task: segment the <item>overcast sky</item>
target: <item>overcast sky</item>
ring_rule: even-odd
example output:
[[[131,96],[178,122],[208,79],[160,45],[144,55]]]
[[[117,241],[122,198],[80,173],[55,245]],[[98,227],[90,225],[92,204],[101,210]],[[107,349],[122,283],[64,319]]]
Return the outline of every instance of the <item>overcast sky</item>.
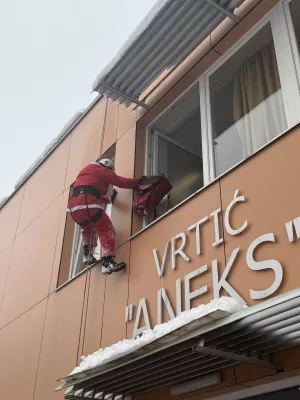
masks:
[[[89,94],[95,77],[113,57],[136,26],[157,0],[5,0],[0,0],[0,151],[0,199],[12,191],[15,182],[77,110],[84,108],[91,100]]]

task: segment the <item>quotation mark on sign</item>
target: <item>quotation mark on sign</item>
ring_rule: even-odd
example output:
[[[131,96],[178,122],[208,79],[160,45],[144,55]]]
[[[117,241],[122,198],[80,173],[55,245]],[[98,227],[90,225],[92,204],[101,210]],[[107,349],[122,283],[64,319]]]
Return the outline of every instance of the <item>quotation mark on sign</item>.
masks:
[[[125,309],[125,321],[126,323],[132,320],[133,318],[133,310],[134,306],[135,305],[132,304],[128,305]]]
[[[290,243],[295,241],[295,237],[294,235],[296,232],[296,236],[299,240],[300,236],[300,217],[298,217],[290,221],[289,221],[285,224],[288,237],[288,239]]]

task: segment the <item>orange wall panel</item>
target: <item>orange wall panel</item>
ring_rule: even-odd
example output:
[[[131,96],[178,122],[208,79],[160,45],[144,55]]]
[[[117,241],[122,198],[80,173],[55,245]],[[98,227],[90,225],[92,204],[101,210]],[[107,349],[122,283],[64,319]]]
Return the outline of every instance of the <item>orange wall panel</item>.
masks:
[[[133,194],[132,190],[117,188],[118,194],[113,205],[112,216],[112,221],[116,230],[116,247],[118,247],[130,238],[131,230],[131,226],[132,206]],[[135,125],[127,131],[117,143],[116,148],[116,156],[115,169],[117,174],[129,178],[133,178],[134,174],[134,165],[135,143]]]
[[[57,235],[59,216],[61,204],[61,196],[56,200],[24,231],[17,237],[13,251],[11,262],[4,294],[0,317],[0,326],[3,326],[48,296],[52,269]]]
[[[185,290],[184,279],[185,275],[207,265],[207,270],[190,279],[190,292],[195,291],[207,285],[207,292],[195,297],[191,302],[191,308],[203,303],[208,303],[213,297],[211,264],[213,259],[217,258],[224,265],[224,244],[213,247],[215,239],[214,220],[210,214],[221,207],[219,183],[215,184],[206,189],[173,212],[134,238],[131,243],[131,258],[129,288],[129,304],[133,304],[137,307],[139,300],[145,297],[149,304],[149,312],[153,328],[159,321],[157,315],[157,292],[160,287],[165,289],[176,315],[176,280],[181,279],[181,308],[185,310]],[[176,256],[174,268],[172,268],[172,250],[171,239],[180,233],[186,234],[186,244],[183,249],[184,253],[188,256],[189,262],[185,261],[181,256]],[[207,222],[200,226],[201,244],[201,255],[197,257],[196,244],[196,230],[186,231],[189,227],[207,216]],[[159,278],[152,249],[157,251],[160,264],[161,266],[165,247],[169,243],[163,276]],[[169,321],[170,317],[163,305],[163,322]],[[182,241],[180,238],[174,241],[177,249],[181,246]],[[219,231],[222,238],[221,217],[221,212],[219,213],[220,223]],[[131,334],[133,327],[133,323],[129,323]]]
[[[141,394],[134,396],[134,400],[158,400],[170,400],[172,399],[169,388],[160,388],[153,391]]]
[[[283,365],[285,371],[288,371],[293,369],[300,368],[300,345],[296,345],[298,346],[291,347],[280,351],[275,354],[274,358],[274,362],[282,363],[280,364]]]
[[[135,106],[132,106],[128,108],[124,108],[124,106],[120,105],[119,108],[118,118],[117,135],[117,139],[119,139],[125,133],[136,123],[137,117],[137,110],[134,110]]]
[[[103,314],[105,291],[105,282],[106,278],[102,275],[101,268],[98,264],[91,269],[90,273],[91,273],[89,285],[89,293],[87,305],[88,309],[84,311],[86,314],[86,320],[83,335],[83,349],[82,354],[86,356],[100,349],[101,341],[101,337],[103,326]]]
[[[61,290],[52,294],[49,298],[39,364],[34,400],[47,400],[64,399],[64,391],[54,392],[59,385],[57,379],[69,374],[75,368],[80,334],[85,282],[86,276],[84,274],[71,282]]]
[[[70,136],[63,141],[29,179],[26,183],[24,196],[17,234],[19,234],[26,227],[63,193],[65,178],[70,142]]]
[[[25,186],[21,187],[15,195],[0,209],[0,251],[2,251],[14,238],[16,234],[23,198]]]
[[[0,310],[1,312],[1,307],[7,278],[12,253],[14,242],[13,242],[3,250],[0,254]]]
[[[258,261],[274,259],[279,261],[282,265],[283,271],[283,280],[279,288],[273,295],[278,295],[298,287],[300,280],[300,272],[297,266],[297,261],[300,257],[300,245],[297,240],[293,243],[289,243],[285,223],[299,216],[300,212],[299,206],[300,198],[298,150],[300,144],[300,128],[297,127],[235,169],[221,179],[221,190],[222,202],[224,210],[231,201],[236,189],[240,189],[240,194],[245,196],[246,201],[239,204],[233,210],[230,217],[230,223],[235,229],[241,226],[247,218],[249,226],[240,234],[233,236],[225,232],[225,247],[227,260],[234,249],[240,248],[239,254],[231,270],[230,280],[233,286],[239,289],[241,295],[251,305],[259,302],[250,298],[250,290],[266,290],[274,281],[274,273],[271,269],[259,271],[250,270],[246,262],[246,252],[253,240],[264,234],[273,233],[275,238],[275,242],[264,243],[258,246],[254,254],[254,259]]]
[[[64,244],[64,239],[66,224],[67,212],[66,212],[69,195],[69,188],[64,193],[62,198],[59,221],[57,238],[55,252],[53,265],[52,272],[50,287],[50,294],[54,291],[58,285],[58,277],[60,273],[60,267],[62,255],[62,252]],[[67,265],[68,269],[67,274],[69,273],[69,269],[70,265]]]
[[[105,122],[104,137],[101,144],[101,154],[102,154],[108,150],[116,141],[117,137],[118,117],[119,110],[118,103],[116,102],[112,102],[108,101],[106,117]]]
[[[151,235],[137,236],[131,243],[130,264],[129,287],[128,305],[132,304],[134,305],[133,316],[133,320],[127,324],[127,338],[131,338],[133,333],[134,325],[134,320],[136,316],[138,306],[140,299],[145,298],[147,303],[150,321],[152,327],[156,326],[156,300],[157,292],[161,285],[161,280],[157,275],[152,254],[151,240],[154,240],[155,235],[149,234]]]
[[[239,364],[234,367],[235,371],[235,376],[236,382],[237,384],[242,383],[264,377],[272,375],[277,375],[277,372],[269,368],[262,367],[249,364]]]
[[[103,324],[101,346],[103,348],[115,343],[126,338],[125,309],[128,297],[128,282],[130,271],[129,257],[130,253],[130,243],[128,242],[117,250],[116,254],[117,260],[126,262],[127,266],[124,271],[107,276],[106,281],[105,300],[104,309]]]
[[[106,99],[101,99],[90,111],[80,123],[75,128],[71,133],[71,141],[65,186],[67,189],[74,181],[79,171],[86,165],[91,162],[93,162],[100,156],[100,152],[106,109]]]
[[[177,234],[181,232],[185,233],[187,237],[187,242],[184,251],[190,259],[189,263],[179,256],[176,257],[176,268],[172,270],[170,249],[161,283],[163,288],[165,288],[175,311],[176,305],[176,286],[175,281],[181,278],[182,302],[182,310],[185,310],[185,300],[184,279],[185,275],[207,264],[207,271],[200,274],[190,280],[191,292],[207,285],[208,289],[206,293],[196,297],[191,302],[191,308],[210,301],[213,297],[212,283],[211,264],[212,260],[217,258],[220,263],[224,263],[224,245],[222,244],[216,247],[211,246],[214,241],[214,225],[213,220],[210,214],[221,207],[219,185],[216,183],[205,190],[193,199],[181,207],[175,212],[154,227],[151,238],[148,239],[150,245],[147,247],[146,254],[151,255],[152,248],[159,250],[160,260],[163,254],[165,243]],[[189,232],[186,229],[206,216],[210,218],[200,227],[201,243],[201,255],[197,257],[196,246],[196,229]],[[166,318],[165,322],[171,318],[165,313]],[[155,269],[154,259],[151,267]],[[177,248],[180,244],[182,240],[178,240]]]
[[[45,300],[37,305],[7,326],[0,330],[0,337],[1,359],[2,364],[0,377],[1,399],[9,399],[14,400],[18,399],[27,400],[32,400],[33,398],[41,344],[46,310],[47,300]]]
[[[146,151],[147,135],[147,129],[143,125],[137,124],[136,127],[136,135],[135,158],[135,164],[134,177],[138,178],[146,174],[145,161],[146,163],[145,155]],[[132,226],[132,234],[135,234],[143,228],[143,217],[137,213],[133,211]],[[138,198],[139,194],[137,190],[134,194],[134,199]]]

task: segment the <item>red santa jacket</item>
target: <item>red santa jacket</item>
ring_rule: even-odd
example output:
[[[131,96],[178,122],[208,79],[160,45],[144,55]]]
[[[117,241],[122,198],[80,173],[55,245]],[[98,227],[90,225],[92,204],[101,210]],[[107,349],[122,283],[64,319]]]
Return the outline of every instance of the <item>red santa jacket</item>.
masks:
[[[119,176],[113,171],[95,162],[88,165],[80,171],[76,179],[74,187],[75,188],[82,186],[91,186],[97,189],[100,193],[100,198],[98,199],[94,196],[90,194],[81,194],[76,197],[72,197],[69,202],[67,211],[71,212],[88,207],[89,208],[100,208],[105,209],[106,205],[111,201],[111,197],[113,190],[113,186],[121,188],[132,189],[136,188],[138,179],[126,178]]]

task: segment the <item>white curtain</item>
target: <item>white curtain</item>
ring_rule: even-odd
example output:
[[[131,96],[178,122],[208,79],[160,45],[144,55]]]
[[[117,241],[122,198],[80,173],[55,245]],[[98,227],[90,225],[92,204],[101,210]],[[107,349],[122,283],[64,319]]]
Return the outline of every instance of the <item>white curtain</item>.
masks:
[[[245,158],[252,154],[283,131],[287,126],[279,77],[275,52],[273,44],[269,44],[260,49],[243,64],[235,79],[233,104],[234,116],[243,147],[243,154]]]

